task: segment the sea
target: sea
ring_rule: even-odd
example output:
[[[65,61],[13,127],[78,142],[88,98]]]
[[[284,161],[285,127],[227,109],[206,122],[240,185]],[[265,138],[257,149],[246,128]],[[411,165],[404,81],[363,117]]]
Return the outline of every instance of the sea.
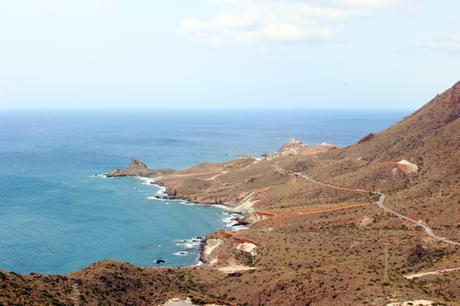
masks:
[[[326,142],[343,147],[354,143],[367,134],[380,131],[401,119],[412,111],[274,110],[32,110],[0,111],[0,270],[28,273],[59,274],[72,272],[104,259],[118,260],[140,266],[155,266],[158,259],[166,261],[163,265],[173,267],[199,264],[200,237],[219,229],[236,230],[231,224],[231,215],[220,207],[196,205],[182,201],[155,200],[152,196],[161,189],[140,178],[107,178],[102,175],[116,168],[125,168],[133,158],[143,161],[151,168],[167,168],[182,169],[200,162],[230,160],[242,154],[260,155],[275,151],[289,139],[294,138],[311,145]]]

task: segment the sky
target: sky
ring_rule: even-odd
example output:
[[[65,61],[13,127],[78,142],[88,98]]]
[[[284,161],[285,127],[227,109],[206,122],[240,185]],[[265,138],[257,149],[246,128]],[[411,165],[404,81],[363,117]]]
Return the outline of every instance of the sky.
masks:
[[[460,1],[455,0],[168,0],[0,0],[0,109],[151,108],[224,108],[416,109],[460,80]]]

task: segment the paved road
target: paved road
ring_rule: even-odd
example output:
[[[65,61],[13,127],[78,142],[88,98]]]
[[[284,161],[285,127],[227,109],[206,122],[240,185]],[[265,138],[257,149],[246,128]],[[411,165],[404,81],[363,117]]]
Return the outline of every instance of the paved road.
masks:
[[[369,191],[364,189],[346,188],[325,183],[320,182],[308,176],[301,173],[294,173],[293,175],[301,177],[309,181],[322,186],[340,190],[356,192],[365,193],[370,193],[380,196],[376,203],[380,208],[389,213],[399,218],[410,222],[419,227],[423,228],[427,235],[433,239],[437,241],[446,243],[452,245],[456,246],[460,246],[460,243],[455,241],[450,240],[444,237],[437,236],[429,226],[422,222],[413,219],[403,215],[389,208],[384,205],[385,199],[386,197],[384,193],[373,191]]]

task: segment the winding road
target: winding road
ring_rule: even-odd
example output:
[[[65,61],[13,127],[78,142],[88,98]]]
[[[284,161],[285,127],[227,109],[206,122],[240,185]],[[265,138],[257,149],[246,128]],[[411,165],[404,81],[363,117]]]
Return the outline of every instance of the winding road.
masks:
[[[399,218],[410,222],[417,226],[422,228],[429,237],[436,241],[445,243],[451,245],[456,246],[460,246],[460,243],[434,234],[433,230],[427,225],[420,221],[415,220],[393,210],[385,206],[384,204],[386,197],[384,193],[362,189],[346,188],[325,183],[320,182],[308,176],[301,173],[295,173],[292,175],[300,177],[306,180],[319,185],[322,186],[339,190],[374,194],[379,196],[377,203],[376,201],[377,206],[386,212],[391,214]],[[444,269],[432,271],[415,273],[416,274],[404,275],[405,278],[410,280],[421,277],[431,275],[439,275],[451,272],[460,271],[460,268],[452,268],[448,269]]]
[[[325,183],[320,182],[308,176],[301,173],[295,173],[292,175],[300,177],[306,180],[311,182],[322,186],[339,190],[364,193],[369,193],[374,194],[379,196],[377,203],[378,207],[387,212],[399,218],[410,222],[417,226],[422,228],[428,236],[434,240],[448,244],[456,246],[460,246],[460,243],[455,241],[450,240],[444,237],[441,237],[435,234],[432,229],[421,221],[418,221],[403,215],[385,206],[384,204],[386,197],[384,193],[362,189],[354,188],[346,188]]]
[[[385,194],[378,192],[373,192],[373,194],[379,195],[379,200],[377,201],[377,205],[382,209],[385,211],[394,215],[401,219],[406,220],[413,223],[415,225],[424,229],[425,233],[431,238],[434,240],[448,244],[456,246],[460,246],[460,243],[448,239],[444,237],[441,237],[433,233],[433,230],[427,225],[421,221],[419,221],[412,219],[397,212],[385,206],[384,205],[385,198]]]

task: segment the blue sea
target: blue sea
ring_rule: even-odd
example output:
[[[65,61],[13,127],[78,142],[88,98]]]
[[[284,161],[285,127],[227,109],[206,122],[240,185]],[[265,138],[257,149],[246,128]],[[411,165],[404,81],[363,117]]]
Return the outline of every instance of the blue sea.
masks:
[[[153,200],[149,197],[158,192],[158,188],[137,178],[108,179],[97,175],[118,168],[127,167],[132,157],[141,160],[153,168],[183,168],[202,161],[224,161],[245,153],[256,155],[275,151],[291,137],[312,145],[323,142],[333,143],[342,147],[352,144],[368,133],[379,131],[400,120],[409,112],[383,111],[322,111],[292,110],[200,111],[196,110],[146,111],[6,111],[0,112],[0,269],[22,273],[34,272],[51,274],[75,271],[103,259],[113,259],[141,266],[155,266],[155,259],[165,259],[167,266],[195,265],[198,261],[198,244],[190,239],[223,228],[229,228],[227,212],[216,207],[189,204],[184,202]]]

